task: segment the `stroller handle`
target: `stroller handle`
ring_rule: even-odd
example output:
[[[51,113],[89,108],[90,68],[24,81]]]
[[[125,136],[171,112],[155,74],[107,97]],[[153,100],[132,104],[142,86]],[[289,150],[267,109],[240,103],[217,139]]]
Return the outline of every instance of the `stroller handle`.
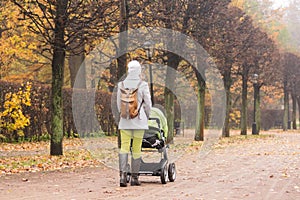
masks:
[[[151,117],[150,116],[149,120],[155,120],[158,125],[159,129],[160,127],[160,119],[159,118]]]

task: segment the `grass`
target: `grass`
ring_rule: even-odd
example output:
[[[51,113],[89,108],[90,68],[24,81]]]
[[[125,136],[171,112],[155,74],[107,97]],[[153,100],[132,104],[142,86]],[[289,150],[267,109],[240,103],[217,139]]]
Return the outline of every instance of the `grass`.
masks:
[[[65,152],[65,154],[61,156],[52,156],[44,154],[45,155],[27,155],[23,156],[5,157],[1,158],[0,163],[0,175],[17,173],[26,172],[48,171],[61,169],[68,168],[74,168],[92,166],[98,166],[99,162],[91,156],[91,154],[86,150],[73,150],[71,151]]]

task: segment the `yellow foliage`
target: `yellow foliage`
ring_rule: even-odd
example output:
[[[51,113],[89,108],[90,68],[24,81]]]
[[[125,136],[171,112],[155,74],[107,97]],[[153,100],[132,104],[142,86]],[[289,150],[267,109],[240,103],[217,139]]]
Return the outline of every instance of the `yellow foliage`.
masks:
[[[240,122],[241,114],[239,110],[231,110],[233,111],[229,114],[230,118],[230,123],[238,125],[239,123],[240,125]]]
[[[230,5],[238,8],[243,9],[245,2],[244,0],[232,0]]]
[[[20,13],[19,9],[10,0],[0,5],[0,19],[3,31],[0,36],[0,64],[1,62],[0,71],[0,75],[1,79],[8,80],[8,79],[21,80],[24,78],[21,74],[25,75],[27,80],[36,78],[37,71],[40,75],[41,72],[35,70],[40,67],[45,63],[49,64],[47,59],[35,52],[40,52],[40,42],[37,35],[33,34],[29,29],[31,25],[29,20],[19,20],[23,17]]]
[[[24,115],[22,110],[24,105],[25,106],[31,106],[30,92],[31,90],[31,83],[27,82],[26,85],[22,85],[18,92],[14,93],[10,92],[5,94],[5,101],[3,106],[4,110],[2,113],[0,111],[0,128],[9,131],[7,132],[17,131],[18,136],[22,136],[24,135],[23,131],[22,131],[25,127],[30,125],[30,119],[29,117]]]

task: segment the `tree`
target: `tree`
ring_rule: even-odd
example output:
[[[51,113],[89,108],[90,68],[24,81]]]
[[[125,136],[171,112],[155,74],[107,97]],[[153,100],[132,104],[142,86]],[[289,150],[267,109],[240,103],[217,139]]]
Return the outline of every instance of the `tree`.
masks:
[[[41,38],[40,43],[41,52],[48,58],[50,54],[52,73],[52,86],[51,105],[52,111],[51,126],[52,132],[51,136],[50,155],[62,155],[63,153],[62,145],[63,135],[63,121],[62,88],[64,84],[64,72],[66,52],[75,53],[77,48],[82,49],[82,45],[87,38],[95,37],[95,22],[98,19],[103,19],[104,15],[104,10],[109,8],[110,2],[106,4],[96,1],[86,1],[78,0],[74,1],[66,0],[49,1],[35,0],[24,1],[12,0],[13,3],[18,6],[21,12],[25,16],[25,20],[29,20],[32,24],[29,28],[30,31],[36,34]],[[69,45],[74,44],[74,40],[76,45]]]
[[[32,21],[33,25],[30,30],[43,36],[46,44],[47,42],[51,43],[53,49],[52,68],[52,79],[51,110],[52,108],[51,125],[52,133],[51,135],[50,152],[51,155],[62,155],[63,153],[62,143],[63,137],[63,120],[62,97],[62,90],[64,78],[64,66],[66,50],[65,36],[65,32],[67,19],[67,14],[68,0],[57,1],[49,3],[50,9],[48,9],[44,4],[37,1],[30,1],[26,3],[15,0],[13,2],[19,7],[22,13]],[[35,11],[35,6],[39,6],[40,10],[37,14]],[[53,24],[49,20],[49,15],[54,20]],[[40,16],[42,12],[42,18]]]
[[[249,17],[245,17],[246,19],[242,16],[241,17],[244,22],[240,28],[239,27],[239,32],[241,36],[241,39],[240,44],[242,44],[239,49],[240,53],[238,63],[240,63],[240,67],[239,71],[242,78],[242,94],[241,117],[241,135],[247,135],[247,115],[248,117],[247,110],[248,109],[247,102],[248,82],[249,74],[250,70],[256,66],[257,64],[258,56],[260,56],[255,53],[258,51],[257,47],[257,43],[261,43],[263,38],[257,38],[257,34],[256,33],[260,31],[259,29],[254,27],[252,23],[252,20],[249,19]]]
[[[205,116],[205,103],[206,85],[206,81],[204,76],[206,68],[201,62],[197,60],[198,55],[199,56],[197,51],[195,51],[196,66],[193,67],[193,71],[195,75],[197,83],[196,92],[197,90],[197,102],[196,123],[194,141],[204,141]],[[183,30],[190,30],[185,33],[194,37],[198,41],[202,39],[201,32],[197,23],[201,23],[203,19],[198,15],[203,15],[208,14],[200,11],[205,10],[207,11],[211,9],[206,10],[206,8],[213,5],[209,4],[202,4],[198,10],[196,5],[201,2],[197,1],[195,3],[191,2],[187,5],[187,9],[183,21]],[[194,28],[194,32],[189,31]],[[191,23],[188,22],[191,21]]]
[[[181,5],[182,2],[178,0],[174,1],[169,1],[165,0],[160,2],[152,1],[144,1],[138,9],[133,6],[135,15],[130,15],[135,17],[130,20],[132,20],[135,28],[136,28],[142,25],[158,25],[165,28],[172,30],[178,30],[182,22],[182,14],[185,10]],[[175,71],[178,67],[182,59],[180,56],[175,54],[170,51],[164,52],[166,58],[165,61],[168,66],[166,74],[164,93],[164,99],[165,103],[166,115],[168,123],[168,129],[169,131],[167,141],[170,142],[173,140],[174,130],[174,102],[176,98],[173,92],[175,89]],[[172,49],[177,48],[171,45],[173,45],[180,42],[184,45],[184,41],[173,41],[166,45],[166,49]],[[169,37],[170,41],[177,38],[170,35]],[[138,13],[142,13],[142,20]],[[142,24],[138,24],[139,21]]]
[[[50,153],[52,155],[63,155],[62,139],[63,141],[63,110],[62,89],[64,82],[64,75],[65,53],[66,55],[65,48],[66,44],[65,43],[65,32],[67,19],[67,15],[64,13],[67,13],[68,0],[63,0],[61,1],[57,1],[55,5],[56,10],[56,14],[54,18],[54,34],[52,68],[52,77],[51,92],[52,96],[51,101],[52,114],[51,121],[52,134],[51,138]]]
[[[235,44],[234,48],[236,53],[234,59],[234,73],[241,76],[242,86],[241,119],[241,135],[247,135],[247,117],[248,103],[247,97],[248,83],[250,75],[255,73],[259,75],[259,82],[255,84],[255,88],[257,96],[256,101],[253,105],[255,106],[255,120],[257,123],[257,129],[259,133],[261,123],[260,118],[260,97],[259,93],[260,89],[263,85],[270,85],[270,78],[274,79],[274,75],[269,72],[274,72],[276,67],[276,51],[278,57],[278,51],[274,43],[263,30],[271,30],[257,25],[261,25],[257,21],[261,22],[264,21],[273,22],[277,15],[270,16],[267,20],[263,19],[264,15],[269,8],[270,3],[266,3],[262,8],[266,10],[259,10],[262,6],[257,2],[239,1],[233,1],[231,5],[236,6],[243,9],[246,13],[241,10],[235,12],[236,22],[236,28],[232,28],[236,30],[236,39],[233,43]],[[279,30],[278,26],[272,25],[272,30]],[[247,14],[248,14],[255,19],[253,21]],[[234,17],[230,18],[234,20]]]
[[[119,49],[118,55],[121,55],[117,58],[118,68],[117,67],[118,74],[118,79],[122,77],[126,72],[127,54],[127,49],[128,35],[127,35],[129,19],[129,12],[128,1],[126,0],[120,0],[120,20],[119,29],[121,34],[119,36]]]
[[[290,119],[292,122],[292,128],[295,129],[297,128],[296,118],[296,114],[297,110],[296,111],[297,98],[299,95],[299,91],[297,83],[299,83],[299,61],[300,61],[299,57],[294,54],[290,53],[285,53],[283,56],[283,63],[284,69],[283,67],[284,73],[283,71],[284,77],[283,81],[284,87],[284,101],[285,109],[284,121],[283,119],[284,123],[283,129],[286,130],[291,127],[290,126]],[[292,101],[292,115],[290,118],[289,99],[289,95],[291,95]]]
[[[260,130],[261,121],[260,120],[260,89],[264,84],[266,85],[270,84],[271,79],[275,79],[274,75],[277,67],[275,63],[277,54],[276,55],[277,49],[275,46],[273,41],[269,38],[267,34],[263,32],[259,29],[250,24],[245,30],[251,30],[243,43],[244,45],[241,55],[243,55],[239,58],[241,65],[240,73],[242,77],[242,99],[241,132],[242,136],[247,134],[247,112],[248,108],[247,103],[247,93],[248,81],[252,74],[258,74],[259,78],[258,82],[253,85],[255,90],[254,95],[258,95],[253,99],[257,102],[254,102],[254,109],[255,113],[253,113],[256,125],[255,129],[253,133],[258,134]]]
[[[0,79],[9,80],[18,82],[26,80],[36,80],[39,76],[39,69],[45,64],[45,60],[36,52],[39,46],[38,38],[32,32],[28,31],[29,23],[20,21],[21,17],[17,8],[11,1],[1,1],[0,16],[1,25],[0,32],[0,40],[1,44],[0,51]]]
[[[257,45],[256,43],[258,59],[254,68],[253,69],[252,74],[258,73],[257,93],[258,95],[257,102],[254,103],[256,112],[255,115],[256,119],[255,119],[257,126],[257,133],[259,133],[261,128],[261,98],[260,91],[262,87],[276,87],[280,88],[281,87],[279,83],[281,80],[281,76],[280,55],[279,50],[274,41],[270,38],[268,36],[265,32],[260,32],[257,35],[257,41],[261,41]]]
[[[230,126],[229,122],[230,120],[231,104],[232,102],[231,97],[231,93],[230,89],[234,81],[232,73],[233,73],[233,70],[235,58],[238,53],[238,49],[236,48],[238,36],[236,32],[236,28],[237,20],[236,13],[237,9],[231,8],[229,13],[227,5],[229,2],[221,2],[218,7],[214,7],[213,13],[216,13],[208,19],[210,26],[208,26],[208,38],[205,47],[207,46],[208,51],[215,61],[221,74],[223,79],[226,96],[226,108],[225,119],[222,134],[225,137],[229,137]]]

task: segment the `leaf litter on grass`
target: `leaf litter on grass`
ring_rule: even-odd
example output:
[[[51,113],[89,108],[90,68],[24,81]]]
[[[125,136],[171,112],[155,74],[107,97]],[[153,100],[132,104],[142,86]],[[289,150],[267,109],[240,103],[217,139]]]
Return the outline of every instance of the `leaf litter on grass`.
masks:
[[[1,144],[0,149],[0,176],[2,175],[9,174],[25,172],[32,172],[43,171],[56,170],[68,168],[72,168],[92,166],[98,166],[99,162],[91,156],[90,152],[83,148],[82,147],[82,143],[80,139],[65,139],[63,143],[64,155],[60,156],[49,156],[49,149],[50,147],[49,142],[29,142],[10,144],[12,143],[5,143]]]
[[[49,142],[41,141],[43,142],[27,142],[11,144],[9,143],[2,143],[0,146],[0,175],[25,172],[32,172],[54,170],[58,170],[68,168],[73,168],[99,166],[103,164],[109,167],[117,168],[118,164],[118,154],[117,137],[100,137],[102,138],[70,139],[66,139],[63,141],[64,155],[60,156],[50,156],[49,151],[50,147]],[[203,145],[203,142],[197,142],[188,137],[174,137],[174,143],[169,144],[168,156],[171,162],[181,158],[186,153],[195,153],[200,151]],[[256,137],[249,137],[247,138],[238,136],[234,136],[230,138],[220,139],[216,147],[220,147],[243,142],[251,140],[255,143]],[[157,152],[149,153],[143,154],[144,158],[149,159],[157,159]],[[265,136],[258,136],[261,138],[269,138]]]
[[[2,143],[0,146],[0,175],[28,172],[48,171],[69,168],[77,168],[98,166],[103,165],[114,168],[118,167],[118,154],[117,137],[102,137],[100,138],[92,138],[80,139],[76,138],[70,139],[64,139],[63,143],[64,155],[60,156],[50,156],[49,151],[50,147],[49,142],[41,141],[43,142],[27,142],[10,144],[12,143]],[[170,144],[169,154],[169,159],[173,161],[178,159],[186,152],[192,153],[199,150],[201,148],[202,142],[194,142],[187,139],[177,137],[175,140],[174,144]],[[157,153],[143,154],[146,158],[156,158],[158,154]]]

